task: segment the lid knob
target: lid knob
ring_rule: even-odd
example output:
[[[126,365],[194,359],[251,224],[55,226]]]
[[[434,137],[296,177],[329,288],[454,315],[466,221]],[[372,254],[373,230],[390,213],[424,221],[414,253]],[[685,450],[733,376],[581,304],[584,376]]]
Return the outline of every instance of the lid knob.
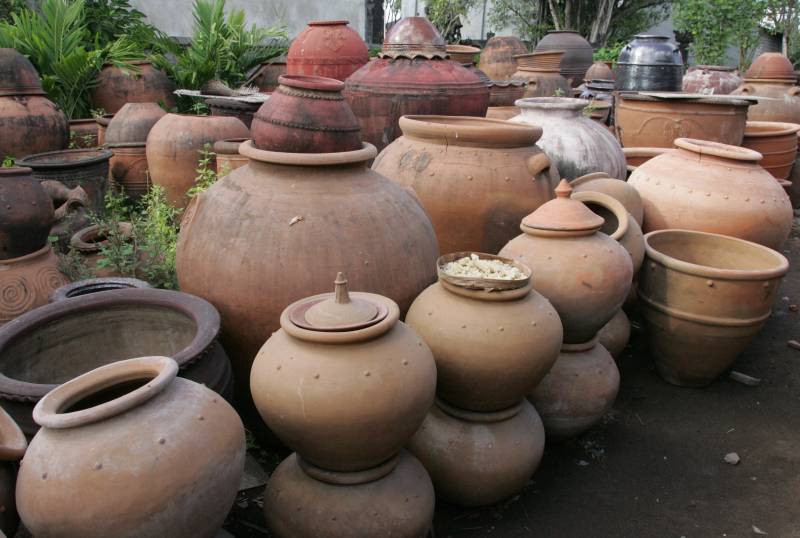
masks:
[[[378,314],[378,306],[372,302],[361,299],[354,299],[350,297],[348,289],[348,280],[343,272],[338,272],[334,283],[335,287],[333,295],[326,299],[319,302],[308,309],[305,314],[305,321],[311,326],[322,329],[329,329],[366,323],[375,319]]]

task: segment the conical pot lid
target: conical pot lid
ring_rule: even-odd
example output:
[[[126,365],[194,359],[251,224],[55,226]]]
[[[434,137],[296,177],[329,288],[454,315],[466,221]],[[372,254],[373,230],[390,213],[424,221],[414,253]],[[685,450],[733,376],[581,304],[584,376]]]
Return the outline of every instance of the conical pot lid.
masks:
[[[581,202],[571,198],[572,188],[566,179],[562,179],[555,190],[556,198],[544,204],[522,220],[522,225],[527,228],[556,232],[583,232],[592,233],[600,229],[605,220],[593,212]]]
[[[388,33],[383,43],[382,50],[378,57],[392,59],[401,57],[411,59],[422,57],[429,59],[437,58],[443,59],[448,57],[445,40],[439,32],[426,17],[405,17],[395,24]]]
[[[362,298],[351,297],[348,290],[348,282],[343,272],[339,272],[336,277],[334,292],[318,298],[314,301],[302,302],[290,313],[290,319],[296,325],[304,329],[320,331],[347,331],[361,329],[375,324],[385,318],[388,312],[385,306]]]

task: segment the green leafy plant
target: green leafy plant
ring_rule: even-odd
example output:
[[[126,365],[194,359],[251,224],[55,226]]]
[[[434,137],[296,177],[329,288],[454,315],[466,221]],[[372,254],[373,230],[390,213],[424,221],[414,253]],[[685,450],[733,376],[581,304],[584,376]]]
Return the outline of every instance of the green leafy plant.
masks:
[[[7,168],[16,166],[15,165],[15,158],[12,156],[7,155],[3,158],[1,166],[0,167]]]
[[[155,29],[145,22],[145,15],[131,6],[128,0],[84,0],[84,15],[87,28],[95,43],[99,47],[103,47],[125,35],[139,43],[146,44],[152,41],[155,35]]]
[[[12,14],[20,12],[28,7],[25,0],[0,0],[0,20],[10,20]]]
[[[461,22],[461,18],[466,16],[470,10],[477,5],[477,0],[428,0],[426,7],[426,13],[431,22],[434,24],[448,43],[458,43],[461,38],[460,30],[462,26]]]
[[[614,62],[615,65],[621,50],[626,44],[621,41],[609,46],[600,48],[594,51],[593,58],[595,61]]]
[[[66,253],[58,252],[58,269],[71,281],[77,281],[96,277],[94,273],[88,266],[82,254],[71,247]]]

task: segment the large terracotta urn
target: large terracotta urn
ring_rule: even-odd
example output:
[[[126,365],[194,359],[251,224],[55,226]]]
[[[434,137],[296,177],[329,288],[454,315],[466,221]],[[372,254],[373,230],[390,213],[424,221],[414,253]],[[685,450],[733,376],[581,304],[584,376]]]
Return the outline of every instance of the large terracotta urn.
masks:
[[[512,80],[527,82],[524,97],[540,97],[567,96],[571,95],[571,87],[568,81],[560,73],[560,63],[565,51],[541,51],[514,56],[518,64],[518,69],[511,75]]]
[[[0,168],[0,227],[0,259],[16,258],[36,251],[45,246],[54,220],[54,210],[52,200],[39,181],[33,177],[31,169],[22,167]]]
[[[46,304],[50,295],[54,290],[67,283],[69,279],[59,271],[59,260],[49,243],[34,252],[17,257],[0,260],[0,327],[29,311]]]
[[[660,230],[645,235],[647,257],[639,279],[639,305],[644,317],[650,349],[659,373],[669,383],[686,386],[703,386],[710,383],[728,369],[739,354],[745,349],[768,319],[782,279],[788,269],[788,262],[782,254],[758,244],[728,236],[685,230]]]
[[[636,168],[627,182],[639,191],[644,205],[644,232],[674,228],[723,234],[755,242],[778,250],[788,236],[792,224],[793,214],[788,196],[772,175],[760,166],[761,154],[749,149],[706,141],[680,138],[675,141],[676,148],[653,158]]]
[[[681,90],[683,73],[683,61],[679,47],[669,36],[657,35],[639,34],[621,49],[617,60],[615,74],[615,89],[622,91],[641,91],[676,92]]]
[[[311,75],[336,79],[343,81],[369,61],[369,54],[366,44],[356,31],[351,28],[348,20],[324,20],[309,22],[307,27],[292,42],[287,53],[287,75]]]
[[[784,180],[788,179],[795,161],[798,151],[797,137],[800,130],[800,124],[773,122],[764,122],[748,121],[746,127],[742,146],[761,153],[763,157],[759,164],[778,180]]]
[[[414,191],[433,222],[441,250],[447,252],[470,250],[481,252],[495,252],[516,235],[519,219],[551,198],[553,189],[559,178],[559,172],[536,142],[542,135],[542,128],[532,125],[521,125],[499,120],[464,117],[426,116],[406,116],[399,120],[403,135],[380,153],[373,164],[375,171]]]
[[[166,109],[170,109],[175,106],[176,100],[174,95],[175,85],[164,72],[158,69],[147,61],[132,61],[132,69],[127,70],[111,65],[107,65],[98,73],[97,84],[91,91],[91,100],[94,108],[103,110],[109,114],[114,114],[122,108],[126,103],[137,102],[153,102],[163,104]]]
[[[402,115],[436,115],[485,117],[489,101],[489,88],[477,75],[458,63],[447,60],[446,46],[443,38],[425,17],[406,17],[393,26],[386,37],[379,57],[352,74],[345,82],[344,94],[360,123],[363,139],[380,150],[400,136],[399,120]]]
[[[523,42],[518,38],[514,36],[493,36],[487,41],[482,50],[478,66],[492,81],[501,81],[508,80],[517,68],[517,63],[514,57],[520,54],[524,54],[528,52],[527,48]]]
[[[586,73],[593,62],[593,50],[591,44],[577,32],[572,30],[554,30],[547,33],[537,44],[535,48],[536,52],[555,50],[563,50],[564,54],[560,66],[561,74],[565,77],[574,89],[583,82]]]
[[[515,103],[521,110],[520,114],[509,121],[538,126],[543,129],[543,134],[537,143],[553,161],[563,178],[573,179],[594,172],[605,172],[612,177],[625,177],[626,163],[620,144],[608,130],[584,115],[584,110],[590,103],[589,101],[564,97],[523,98]]]
[[[25,527],[36,536],[96,537],[121,536],[153,537],[215,537],[234,501],[243,472],[245,456],[245,438],[243,424],[229,403],[204,386],[177,376],[178,364],[168,357],[142,357],[103,366],[74,379],[49,392],[35,407],[34,418],[41,428],[31,441],[21,466],[16,493],[19,512]]]
[[[18,462],[22,459],[27,448],[27,440],[21,430],[8,413],[0,408],[0,531],[6,536],[15,536],[19,526],[19,518],[16,507],[15,493],[18,468]]]
[[[751,106],[748,112],[748,119],[752,121],[763,121],[800,123],[800,89],[797,85],[797,80],[790,60],[781,54],[777,53],[764,53],[757,58],[746,73],[743,83],[731,93],[735,95],[751,96],[761,98]]]
[[[150,180],[152,184],[161,186],[165,189],[169,202],[182,209],[188,202],[186,192],[194,185],[197,174],[199,155],[205,144],[213,145],[216,141],[231,138],[249,138],[250,134],[249,130],[239,119],[223,116],[203,116],[168,113],[154,124],[146,138],[146,154]],[[212,158],[212,168],[216,165]]]
[[[564,330],[564,344],[581,344],[590,341],[623,304],[631,286],[633,267],[630,255],[617,241],[599,231],[605,221],[578,200],[570,198],[572,190],[566,180],[562,180],[556,191],[557,198],[545,204],[523,219],[520,227],[524,233],[512,240],[500,250],[500,255],[517,260],[530,267],[533,272],[533,287],[553,304],[561,319]],[[624,234],[628,225],[628,214],[623,205],[611,198],[607,197],[619,224],[616,234]]]
[[[708,65],[699,65],[689,67],[682,80],[682,91],[689,93],[721,95],[729,94],[741,85],[742,79],[735,68],[731,67]]]

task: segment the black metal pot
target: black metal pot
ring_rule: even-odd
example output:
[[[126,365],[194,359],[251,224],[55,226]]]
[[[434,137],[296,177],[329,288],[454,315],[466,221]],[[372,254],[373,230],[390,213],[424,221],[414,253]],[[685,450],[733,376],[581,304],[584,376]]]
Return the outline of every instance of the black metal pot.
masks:
[[[617,63],[615,89],[622,91],[681,91],[683,71],[683,61],[677,44],[671,41],[669,37],[656,35],[636,35],[634,39],[621,50]]]

